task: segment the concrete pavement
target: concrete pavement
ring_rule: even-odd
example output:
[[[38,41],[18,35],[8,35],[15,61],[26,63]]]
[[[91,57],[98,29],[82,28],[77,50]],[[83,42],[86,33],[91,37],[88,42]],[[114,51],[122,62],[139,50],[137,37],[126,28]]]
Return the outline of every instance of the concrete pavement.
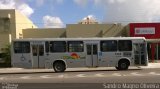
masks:
[[[52,69],[31,69],[17,68],[1,68],[0,70],[0,74],[18,74],[33,73],[50,73],[55,71]],[[117,70],[113,67],[100,67],[96,68],[67,68],[66,72],[67,71],[89,71],[104,70]],[[149,63],[149,65],[148,66],[136,67],[131,67],[128,69],[147,69],[156,68],[160,68],[160,63]]]

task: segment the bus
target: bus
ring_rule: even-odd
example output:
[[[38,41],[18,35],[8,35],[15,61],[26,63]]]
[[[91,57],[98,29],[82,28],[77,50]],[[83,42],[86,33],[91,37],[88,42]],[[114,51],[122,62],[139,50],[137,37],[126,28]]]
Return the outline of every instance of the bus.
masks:
[[[127,70],[129,66],[147,66],[148,64],[147,46],[146,39],[143,37],[110,37],[106,38],[32,38],[20,39],[16,39],[12,41],[11,63],[13,67],[30,68],[46,68],[48,69],[53,68],[55,72],[64,72],[67,68],[88,67],[114,67],[118,70]]]

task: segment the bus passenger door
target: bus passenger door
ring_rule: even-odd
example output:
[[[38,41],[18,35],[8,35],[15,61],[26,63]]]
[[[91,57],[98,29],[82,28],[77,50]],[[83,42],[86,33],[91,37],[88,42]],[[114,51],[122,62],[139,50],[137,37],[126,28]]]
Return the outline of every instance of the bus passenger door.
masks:
[[[147,51],[145,47],[147,46],[145,44],[139,43],[135,43],[134,46],[134,61],[135,65],[146,65],[147,63],[147,57],[146,59],[147,55],[146,56],[147,52],[146,54]]]
[[[39,44],[32,44],[31,48],[32,46],[32,67],[35,68],[45,68],[45,62],[44,49],[44,44],[43,43]]]
[[[86,60],[86,65],[89,67],[97,67],[98,65],[98,53],[97,55],[98,51],[98,45],[96,44],[86,44],[86,49],[87,53]]]

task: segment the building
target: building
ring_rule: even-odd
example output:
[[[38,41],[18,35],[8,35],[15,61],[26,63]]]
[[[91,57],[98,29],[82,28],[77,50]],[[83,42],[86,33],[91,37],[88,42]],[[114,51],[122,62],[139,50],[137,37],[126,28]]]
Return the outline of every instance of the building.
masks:
[[[81,20],[78,24],[98,24],[98,20],[97,22],[95,18],[92,18],[88,16],[88,17],[85,18]]]
[[[67,23],[66,28],[36,28],[38,27],[34,25],[31,20],[30,20],[25,16],[18,11],[13,9],[1,9],[0,12],[1,13],[0,16],[0,55],[5,50],[5,46],[11,43],[11,41],[15,39],[30,38],[63,38],[67,37],[71,38],[80,37],[105,37],[122,36],[126,36],[125,32],[123,31],[123,27],[120,23],[116,24],[99,24],[95,19],[91,18],[86,18],[82,20],[76,24],[68,24]]]
[[[146,37],[144,38],[148,39],[148,51],[149,59],[153,61],[156,60],[160,60],[160,23],[131,23],[129,24],[130,36],[133,37]]]
[[[36,28],[32,29],[32,28],[27,29],[23,29],[23,38],[58,38],[56,37],[65,38],[71,38],[86,37],[84,38],[93,37],[115,37],[126,36],[125,31],[124,33],[123,26],[120,24],[68,24],[67,23],[66,28]]]
[[[10,43],[13,39],[32,38],[75,38],[86,37],[84,38],[91,37],[129,37],[127,36],[136,37],[146,37],[144,38],[148,39],[148,48],[149,58],[153,60],[155,59],[159,60],[160,58],[160,23],[131,23],[125,26],[124,26],[120,23],[99,23],[96,19],[90,18],[89,17],[85,18],[76,24],[67,24],[65,28],[38,28],[33,24],[31,20],[30,20],[19,12],[13,9],[7,9],[9,10],[4,9],[6,10],[0,10],[0,53],[2,53],[5,48],[6,45]]]
[[[13,39],[32,38],[53,38],[62,37],[60,38],[68,37],[72,38],[73,37],[105,37],[118,36],[122,36],[121,33],[122,35],[121,29],[122,31],[123,27],[121,24],[98,24],[98,22],[96,20],[87,18],[83,20],[77,24],[67,24],[66,28],[38,28],[26,17],[19,12],[13,9],[3,9],[5,10],[0,10],[0,48],[0,53],[2,53],[5,48],[6,45],[10,43]]]
[[[55,38],[60,37],[58,38],[63,38],[67,37],[65,38],[86,37],[84,38],[93,37],[112,37],[127,36],[124,27],[123,29],[124,25],[123,27],[120,23],[114,24],[116,23],[111,24],[113,23],[107,24],[99,24],[95,19],[87,17],[88,18],[85,18],[79,22],[77,23],[79,24],[68,24],[67,23],[66,28],[36,28],[32,29],[32,28],[27,29],[23,29],[23,38]]]
[[[23,38],[22,29],[31,28],[38,28],[32,23],[33,22],[26,17],[27,16],[22,15],[19,11],[12,9],[1,9],[0,12],[1,13],[0,16],[0,53],[1,53],[5,50],[5,46],[8,44],[10,44],[13,39],[19,39]]]
[[[66,35],[68,38],[79,37],[115,37],[126,36],[123,30],[123,26],[120,24],[68,24],[66,28]]]

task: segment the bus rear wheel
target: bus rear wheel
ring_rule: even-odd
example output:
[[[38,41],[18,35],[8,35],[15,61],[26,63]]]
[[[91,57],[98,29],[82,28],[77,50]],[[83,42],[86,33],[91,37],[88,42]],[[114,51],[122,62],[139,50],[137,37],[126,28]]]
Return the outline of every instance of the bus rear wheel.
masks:
[[[115,68],[118,70],[127,70],[129,66],[129,62],[124,60],[122,62],[121,60],[118,64],[118,67]]]
[[[56,62],[53,64],[53,68],[55,72],[64,72],[66,68],[65,65],[65,63],[60,61],[57,62]]]

